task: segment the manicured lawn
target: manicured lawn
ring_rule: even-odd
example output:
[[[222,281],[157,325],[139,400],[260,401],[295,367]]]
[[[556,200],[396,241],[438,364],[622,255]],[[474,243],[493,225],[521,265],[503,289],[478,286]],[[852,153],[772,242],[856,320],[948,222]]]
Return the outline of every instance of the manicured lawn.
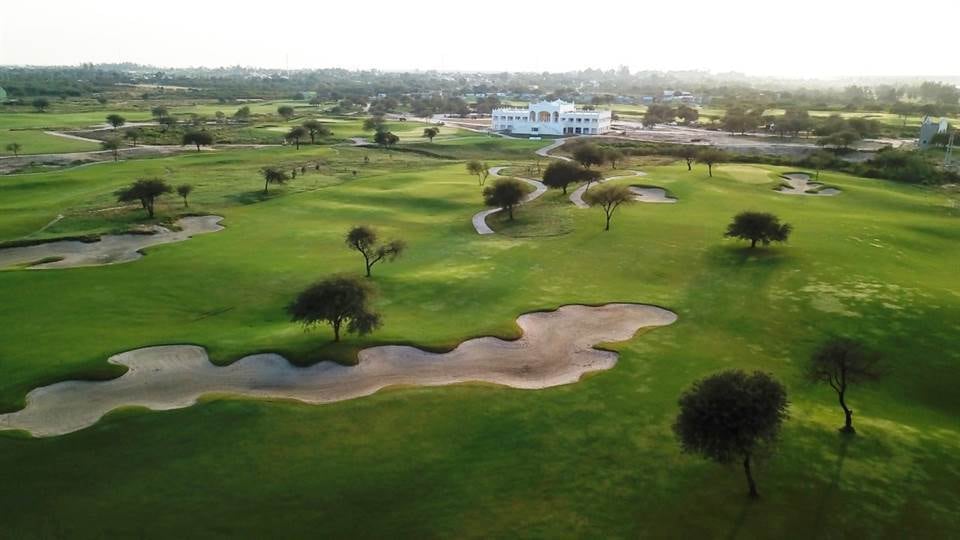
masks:
[[[514,336],[519,313],[571,303],[642,302],[677,311],[680,321],[614,346],[622,354],[617,367],[569,386],[525,392],[486,385],[394,389],[366,398],[320,406],[211,396],[195,407],[168,412],[117,411],[90,429],[47,440],[0,432],[0,469],[9,488],[0,490],[0,523],[12,537],[630,537],[737,538],[945,537],[960,528],[960,441],[956,336],[960,326],[958,220],[939,191],[824,172],[820,181],[844,190],[839,197],[793,197],[776,194],[778,168],[721,164],[709,180],[704,167],[652,166],[641,183],[666,187],[680,202],[671,205],[635,204],[621,209],[605,233],[600,209],[572,209],[556,191],[517,211],[517,223],[491,222],[502,234],[480,237],[469,220],[482,206],[479,187],[460,161],[435,160],[407,152],[313,147],[226,151],[98,165],[51,173],[0,178],[0,241],[31,235],[58,213],[68,214],[48,235],[107,230],[138,220],[138,211],[93,212],[113,205],[111,191],[139,176],[157,175],[198,186],[190,210],[224,214],[227,230],[150,250],[143,260],[109,267],[0,273],[0,410],[17,409],[30,389],[62,379],[118,375],[104,360],[113,353],[153,344],[194,343],[205,346],[220,364],[257,351],[276,351],[299,363],[333,359],[349,362],[357,349],[381,343],[409,343],[444,349],[476,335]],[[787,384],[792,407],[780,450],[759,466],[760,503],[748,503],[741,472],[681,454],[670,430],[679,393],[698,377],[731,367],[769,371]],[[331,346],[327,329],[307,333],[287,320],[283,307],[307,284],[333,273],[360,273],[362,260],[342,244],[347,228],[363,222],[410,243],[407,255],[373,270],[385,326],[375,334]],[[836,333],[858,336],[884,352],[890,371],[884,380],[851,392],[859,434],[846,443],[836,431],[843,417],[830,390],[802,381],[801,363],[824,338]],[[479,157],[491,165],[532,163],[529,152],[545,143],[473,135],[405,145],[465,159]],[[788,245],[753,251],[721,237],[729,218],[743,209],[771,211],[796,227]],[[289,166],[318,160],[326,165],[261,199],[257,169],[269,163]],[[160,214],[181,212],[172,197]]]
[[[0,155],[13,155],[13,152],[6,150],[7,145],[11,143],[18,143],[23,147],[19,150],[20,155],[78,152],[100,149],[100,145],[93,142],[71,139],[47,134],[40,130],[20,130],[0,129]]]

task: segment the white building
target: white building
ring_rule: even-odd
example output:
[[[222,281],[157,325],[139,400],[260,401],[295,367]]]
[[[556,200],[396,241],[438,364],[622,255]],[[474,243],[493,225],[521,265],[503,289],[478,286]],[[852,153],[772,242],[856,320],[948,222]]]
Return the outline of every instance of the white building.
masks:
[[[610,110],[577,111],[574,104],[557,100],[552,102],[545,101],[529,105],[525,108],[499,108],[492,111],[491,127],[495,131],[509,132],[514,134],[539,135],[604,134],[610,130],[612,117]]]

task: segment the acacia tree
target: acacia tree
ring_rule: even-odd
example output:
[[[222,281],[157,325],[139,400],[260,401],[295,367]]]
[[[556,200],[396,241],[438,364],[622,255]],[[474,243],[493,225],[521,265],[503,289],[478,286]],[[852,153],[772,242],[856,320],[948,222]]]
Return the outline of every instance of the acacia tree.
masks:
[[[613,185],[607,184],[590,191],[585,192],[584,197],[585,201],[592,206],[599,206],[604,210],[605,216],[605,226],[604,231],[608,231],[613,214],[622,205],[630,203],[635,199],[628,187],[620,185]]]
[[[48,107],[49,107],[50,103],[48,99],[43,97],[39,97],[32,101],[32,106],[39,112],[45,112]]]
[[[265,196],[268,192],[268,188],[269,184],[282,184],[291,178],[281,169],[274,167],[266,167],[260,170],[265,182],[264,189]]]
[[[151,115],[159,121],[159,120],[169,116],[168,108],[164,106],[156,106],[151,108]]]
[[[177,194],[183,199],[184,207],[188,207],[188,197],[193,190],[192,186],[188,184],[182,184],[176,188]]]
[[[111,151],[115,162],[118,161],[120,149],[123,147],[123,143],[121,141],[118,137],[111,137],[101,142],[101,147],[105,150]]]
[[[137,180],[127,188],[120,189],[115,192],[118,202],[126,202],[139,201],[148,214],[148,218],[153,218],[156,199],[164,194],[172,192],[172,188],[161,179],[157,178],[146,178]]]
[[[600,165],[604,163],[605,158],[604,151],[595,144],[587,143],[576,145],[572,152],[574,160],[584,167],[589,169],[593,165]]]
[[[830,165],[834,161],[835,157],[829,152],[822,150],[817,150],[811,154],[808,158],[815,168],[815,179],[819,180],[819,174],[822,169]]]
[[[375,264],[384,260],[392,262],[404,252],[406,245],[402,240],[393,240],[385,244],[378,244],[375,230],[367,226],[356,226],[347,233],[345,243],[351,248],[361,253],[364,258],[365,264],[366,277],[371,277],[371,269]]]
[[[239,108],[233,115],[235,119],[239,122],[247,122],[251,115],[251,111],[250,107],[245,105]]]
[[[299,322],[307,329],[324,323],[330,325],[334,334],[334,342],[339,342],[342,324],[347,323],[346,332],[362,335],[368,334],[381,325],[381,317],[367,305],[374,293],[370,284],[351,277],[334,277],[315,283],[299,294],[295,300],[287,306],[287,311],[294,322]]]
[[[311,144],[315,144],[315,140],[317,136],[324,137],[330,136],[332,132],[324,123],[314,119],[310,119],[303,122],[302,126],[306,129],[310,137]]]
[[[22,145],[16,142],[11,142],[5,146],[7,151],[12,152],[17,157],[19,153],[22,149]]]
[[[136,128],[132,128],[125,130],[124,137],[132,141],[132,146],[136,147],[137,142],[140,137],[141,139],[142,133],[142,129],[134,127]]]
[[[692,171],[692,163],[696,160],[698,152],[697,147],[689,145],[685,145],[680,147],[678,154],[680,157],[684,159],[688,167],[688,171]]]
[[[525,191],[523,186],[520,181],[510,178],[504,178],[496,181],[492,186],[486,187],[483,191],[484,202],[487,206],[500,207],[507,210],[511,222],[514,218],[513,208],[520,203],[525,195]]]
[[[160,126],[162,133],[166,133],[169,129],[176,126],[177,122],[176,118],[169,116],[165,116],[158,119],[158,123]]]
[[[122,126],[126,123],[126,119],[122,116],[118,114],[114,113],[107,116],[106,119],[107,123],[111,125],[114,131],[118,128]]]
[[[182,145],[192,144],[196,146],[198,153],[201,149],[201,146],[212,145],[213,139],[210,133],[205,131],[188,131],[182,135],[181,141]]]
[[[749,488],[749,497],[760,497],[751,470],[751,458],[761,451],[771,449],[777,438],[783,422],[788,416],[788,404],[786,391],[783,385],[768,374],[757,372],[749,375],[739,370],[731,370],[712,375],[696,382],[682,394],[679,400],[680,411],[673,426],[673,430],[684,452],[697,454],[721,464],[726,464],[741,460]]]
[[[625,157],[624,152],[616,148],[609,148],[603,151],[604,160],[609,163],[613,169],[617,169],[617,164],[622,161]]]
[[[792,225],[785,223],[781,224],[778,217],[770,213],[746,211],[737,214],[727,228],[726,237],[743,239],[751,242],[750,249],[754,248],[759,240],[765,247],[772,242],[786,242],[792,230]]]
[[[300,144],[300,140],[304,137],[308,136],[308,130],[302,126],[298,126],[291,129],[285,136],[285,140],[294,142],[296,146],[296,149],[299,149]]]
[[[286,105],[281,105],[283,106],[278,107],[277,111],[280,116],[284,118],[284,120],[288,120],[294,116],[294,108],[290,106]]]
[[[386,150],[388,149],[398,142],[399,142],[399,137],[391,132],[382,130],[378,130],[374,137],[374,142],[378,144]]]
[[[383,115],[376,114],[364,120],[362,127],[364,131],[383,131],[385,127],[385,123]]]
[[[568,185],[586,179],[588,171],[573,162],[567,161],[554,161],[547,166],[543,174],[543,183],[550,188],[561,189],[566,194]]]
[[[440,130],[436,127],[428,127],[423,130],[423,136],[429,139],[431,143],[436,135],[438,135]]]
[[[471,160],[466,163],[466,169],[469,173],[477,176],[479,186],[483,186],[489,174],[489,167],[484,163],[478,160]]]
[[[696,161],[704,164],[708,166],[708,176],[712,178],[712,167],[718,165],[726,160],[726,156],[722,151],[712,148],[705,148],[696,153]]]
[[[849,385],[879,379],[882,374],[878,366],[880,359],[879,355],[868,349],[860,342],[845,338],[835,338],[828,341],[815,351],[808,363],[806,371],[807,378],[814,382],[827,383],[837,393],[839,403],[845,414],[845,424],[839,431],[849,434],[855,433],[852,421],[853,410],[847,406],[846,395]]]

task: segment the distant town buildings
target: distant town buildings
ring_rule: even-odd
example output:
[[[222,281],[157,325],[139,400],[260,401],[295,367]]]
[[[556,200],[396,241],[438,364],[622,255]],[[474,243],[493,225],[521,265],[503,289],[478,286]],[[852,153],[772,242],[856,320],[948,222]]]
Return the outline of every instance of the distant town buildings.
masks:
[[[529,105],[525,108],[502,108],[494,109],[491,114],[491,125],[493,130],[517,134],[536,135],[604,134],[610,130],[612,116],[610,110],[577,111],[574,103],[556,100],[551,102],[543,101]]]

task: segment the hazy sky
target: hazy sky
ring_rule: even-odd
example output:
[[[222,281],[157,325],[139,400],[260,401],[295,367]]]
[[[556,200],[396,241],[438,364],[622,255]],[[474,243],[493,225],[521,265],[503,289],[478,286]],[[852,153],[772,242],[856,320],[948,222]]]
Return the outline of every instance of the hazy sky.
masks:
[[[169,67],[238,65],[289,68],[343,67],[347,68],[480,70],[487,71],[560,71],[590,67],[665,70],[699,69],[796,78],[871,75],[960,75],[950,28],[960,22],[960,3],[937,0],[909,3],[851,0],[762,1],[758,0],[610,1],[439,0],[259,2],[196,0],[129,1],[21,0],[5,2],[0,11],[0,64],[67,64],[128,61]],[[916,5],[919,14],[908,13]]]

